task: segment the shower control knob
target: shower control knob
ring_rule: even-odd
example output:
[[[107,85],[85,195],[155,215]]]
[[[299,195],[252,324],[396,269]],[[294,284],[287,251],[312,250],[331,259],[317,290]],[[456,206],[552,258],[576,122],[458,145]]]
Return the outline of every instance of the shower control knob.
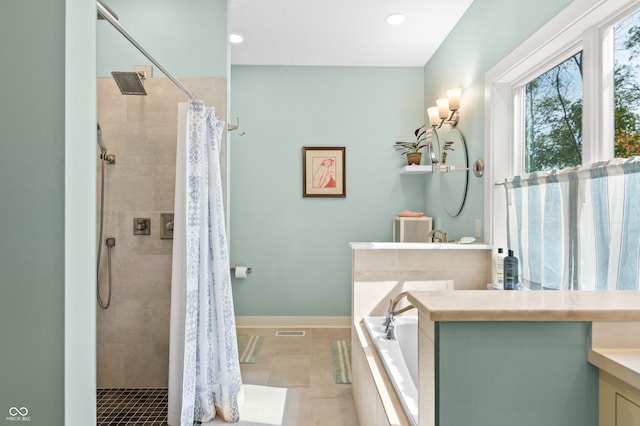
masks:
[[[174,223],[171,219],[171,221],[168,221],[165,226],[166,230],[170,232],[173,232],[174,227]]]
[[[150,235],[150,219],[148,218],[134,218],[133,225],[133,231],[134,235]]]

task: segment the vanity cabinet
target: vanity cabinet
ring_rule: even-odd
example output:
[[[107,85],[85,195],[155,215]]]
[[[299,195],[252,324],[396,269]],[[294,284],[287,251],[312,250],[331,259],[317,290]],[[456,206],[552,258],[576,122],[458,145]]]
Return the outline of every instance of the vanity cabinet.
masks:
[[[640,425],[640,390],[625,382],[601,370],[599,377],[599,426],[636,426]]]

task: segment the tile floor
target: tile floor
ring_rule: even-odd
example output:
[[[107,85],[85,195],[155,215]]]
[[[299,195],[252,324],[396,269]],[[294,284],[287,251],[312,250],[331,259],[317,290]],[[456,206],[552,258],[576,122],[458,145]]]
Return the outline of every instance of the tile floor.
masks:
[[[305,331],[305,336],[275,336],[277,330],[293,330],[285,328],[238,328],[238,334],[257,335],[266,336],[255,364],[241,364],[241,370],[244,387],[244,402],[241,408],[241,417],[237,426],[358,426],[350,384],[334,385],[330,341],[350,339],[350,328],[317,329],[313,328],[295,328]],[[152,423],[149,418],[143,419],[131,413],[115,415],[121,410],[115,410],[115,406],[136,405],[130,400],[124,401],[112,396],[101,399],[100,392],[108,396],[104,390],[98,390],[99,398],[98,414],[103,413],[102,425],[138,424],[155,425],[160,423]],[[154,407],[153,413],[154,419],[166,419],[166,389],[164,389],[163,413],[158,413]],[[225,424],[221,419],[202,424],[209,425]],[[108,418],[103,414],[110,411],[115,417]],[[159,396],[150,399],[147,394],[147,400],[157,402]],[[138,414],[143,413],[147,409],[139,409]],[[106,408],[108,400],[112,408]],[[128,392],[133,390],[123,389]]]
[[[97,426],[114,426],[123,425],[132,426],[136,425],[143,426],[163,426],[167,424],[167,412],[168,394],[166,388],[119,388],[114,389],[97,389]]]
[[[286,328],[238,328],[238,334],[257,335],[266,336],[256,364],[241,364],[241,370],[245,391],[245,402],[241,410],[240,426],[262,426],[270,425],[293,426],[358,426],[350,384],[334,384],[330,341],[350,339],[350,328],[331,328],[327,329],[307,328],[295,328],[305,331],[305,336],[275,336],[277,330],[294,330]],[[222,424],[222,422],[213,421],[205,424]]]

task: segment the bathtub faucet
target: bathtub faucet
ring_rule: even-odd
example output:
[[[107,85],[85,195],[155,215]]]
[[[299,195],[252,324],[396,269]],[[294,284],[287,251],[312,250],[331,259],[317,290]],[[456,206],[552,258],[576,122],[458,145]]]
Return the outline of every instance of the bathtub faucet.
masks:
[[[405,307],[401,309],[396,311],[396,307],[402,298],[406,297],[408,292],[405,291],[399,294],[394,298],[390,302],[389,308],[386,314],[384,323],[386,339],[389,340],[395,340],[395,326],[394,317],[409,310],[414,308],[414,306],[410,304]]]
[[[446,232],[443,231],[439,229],[433,229],[428,235],[427,240],[433,242],[439,241],[444,243],[448,242]],[[438,239],[434,236],[439,233],[440,235],[440,239]]]

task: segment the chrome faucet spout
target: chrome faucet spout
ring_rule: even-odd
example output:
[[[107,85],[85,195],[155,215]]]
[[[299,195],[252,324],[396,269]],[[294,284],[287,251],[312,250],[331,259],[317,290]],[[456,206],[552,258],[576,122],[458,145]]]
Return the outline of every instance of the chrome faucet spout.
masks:
[[[385,336],[387,340],[395,340],[395,316],[414,308],[414,306],[410,304],[396,311],[396,307],[401,300],[407,296],[408,292],[405,291],[398,294],[395,298],[391,299],[388,311],[387,311],[384,323],[385,331]]]
[[[394,316],[396,316],[401,314],[411,309],[415,309],[416,308],[412,305],[410,304],[405,307],[397,311],[394,311]]]
[[[397,296],[390,301],[389,310],[391,312],[395,311],[395,309],[400,300],[406,297],[408,293],[409,292],[406,291],[399,293]]]
[[[441,242],[448,242],[446,232],[443,231],[439,229],[433,229],[428,235],[428,239],[432,242],[440,241]],[[440,239],[435,238],[435,234],[440,234]]]

